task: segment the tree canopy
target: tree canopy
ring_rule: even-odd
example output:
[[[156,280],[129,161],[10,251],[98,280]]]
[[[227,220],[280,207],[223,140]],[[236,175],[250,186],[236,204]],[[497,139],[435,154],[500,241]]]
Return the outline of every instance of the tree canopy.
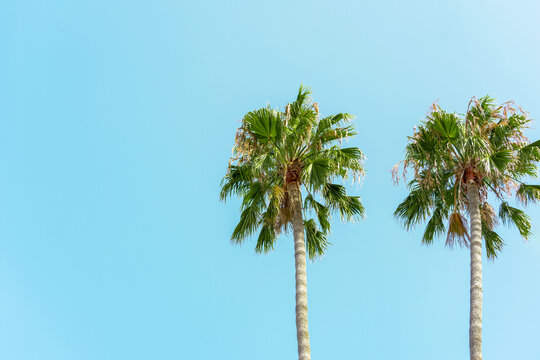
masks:
[[[465,115],[449,113],[434,104],[431,112],[409,139],[404,160],[396,165],[393,174],[396,181],[400,179],[398,172],[401,164],[404,179],[408,170],[412,172],[412,179],[408,184],[410,193],[397,208],[394,215],[401,220],[407,229],[428,219],[422,240],[426,244],[431,244],[435,236],[446,234],[446,244],[450,246],[457,244],[468,246],[469,234],[467,221],[464,215],[468,210],[465,187],[470,180],[479,186],[482,224],[482,235],[485,241],[488,258],[495,258],[504,245],[503,240],[494,230],[499,221],[516,227],[523,238],[527,239],[531,233],[530,219],[524,211],[510,205],[509,198],[513,196],[523,205],[540,200],[540,186],[525,184],[527,180],[537,175],[537,163],[540,159],[540,141],[530,143],[523,133],[530,120],[525,112],[511,101],[498,105],[488,96],[478,99],[473,97]],[[495,201],[499,203],[498,215],[492,205]]]
[[[221,185],[220,199],[224,201],[231,195],[237,195],[242,199],[240,220],[232,234],[231,241],[241,243],[252,234],[259,232],[256,245],[256,252],[267,252],[273,249],[278,235],[290,225],[292,210],[288,187],[292,182],[302,186],[306,195],[303,208],[307,250],[311,259],[322,255],[329,244],[327,239],[330,229],[331,212],[338,212],[343,220],[355,220],[364,215],[364,208],[359,197],[348,195],[344,185],[336,183],[340,180],[350,178],[357,182],[364,174],[364,154],[356,147],[345,147],[342,142],[357,134],[350,122],[353,116],[343,113],[324,117],[320,117],[318,104],[311,101],[309,88],[300,87],[296,100],[286,106],[283,111],[266,107],[246,113],[237,132],[229,167]]]

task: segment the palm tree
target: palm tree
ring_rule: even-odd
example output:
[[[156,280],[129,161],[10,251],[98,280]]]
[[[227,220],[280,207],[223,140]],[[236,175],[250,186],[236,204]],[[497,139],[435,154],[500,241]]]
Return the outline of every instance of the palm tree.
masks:
[[[412,180],[408,184],[410,193],[397,208],[394,215],[403,221],[407,229],[428,219],[422,240],[423,244],[431,244],[435,236],[446,233],[446,245],[452,247],[457,244],[470,248],[470,268],[471,272],[469,342],[470,360],[481,360],[482,304],[482,238],[489,259],[494,259],[503,248],[503,240],[494,230],[500,218],[504,224],[515,225],[523,238],[527,239],[531,233],[530,218],[521,210],[510,205],[508,199],[514,194],[523,205],[540,200],[540,185],[528,185],[523,182],[537,173],[536,162],[540,160],[540,141],[531,144],[523,133],[530,120],[521,109],[511,102],[496,105],[490,97],[472,98],[465,116],[449,113],[434,105],[432,111],[409,139],[403,164],[403,178],[407,169],[413,172]],[[498,217],[490,203],[499,202]],[[395,180],[399,180],[398,164],[394,169]],[[470,225],[465,217],[468,212]]]
[[[342,220],[354,220],[364,215],[364,208],[358,196],[347,196],[345,187],[334,182],[351,176],[354,182],[364,174],[364,154],[357,147],[342,147],[342,141],[356,134],[349,122],[352,116],[344,113],[320,118],[318,104],[311,102],[309,89],[300,87],[296,101],[287,105],[284,111],[275,110],[268,107],[249,112],[245,115],[237,132],[231,160],[221,186],[220,199],[224,201],[233,194],[242,198],[240,220],[230,237],[233,243],[241,243],[252,234],[259,232],[255,248],[257,253],[266,253],[272,250],[280,233],[292,226],[295,254],[296,288],[296,320],[299,360],[310,360],[311,356],[308,330],[307,301],[306,250],[311,260],[322,255],[329,244],[327,239],[330,229],[330,216],[333,211],[339,211]],[[306,195],[302,202],[302,189]]]

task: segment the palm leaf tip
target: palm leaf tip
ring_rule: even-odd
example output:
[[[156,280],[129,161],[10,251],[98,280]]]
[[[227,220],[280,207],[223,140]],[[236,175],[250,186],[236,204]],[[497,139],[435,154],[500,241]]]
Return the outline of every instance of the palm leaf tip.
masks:
[[[253,234],[258,227],[260,222],[260,212],[255,206],[251,206],[244,209],[241,214],[239,222],[235,228],[231,236],[231,242],[238,244],[242,243],[246,238]]]
[[[534,148],[532,147],[540,148],[540,140],[539,140],[537,141],[536,141],[527,145],[526,147],[529,148]]]
[[[323,232],[328,233],[330,230],[330,209],[326,206],[316,201],[312,195],[308,194],[304,201],[304,208],[307,210],[313,210],[315,213],[320,226]]]
[[[276,233],[273,224],[264,224],[261,229],[257,242],[255,249],[256,252],[261,253],[268,253],[274,249],[274,245],[276,238]]]
[[[503,249],[504,243],[502,239],[496,232],[491,229],[482,221],[482,235],[485,241],[487,257],[493,261]]]
[[[432,202],[426,191],[422,189],[416,189],[411,191],[401,204],[399,204],[394,213],[394,217],[403,221],[404,227],[409,230],[419,223],[425,220],[430,213],[430,209]]]
[[[521,184],[516,192],[516,196],[519,201],[524,205],[528,205],[530,203],[536,203],[540,198],[540,185],[531,185]]]
[[[340,208],[340,213],[342,218],[348,221],[359,220],[365,218],[365,208],[361,201],[360,196],[346,196],[346,205]]]
[[[422,240],[422,243],[426,245],[431,245],[435,237],[444,233],[445,229],[444,219],[445,213],[444,204],[440,204],[439,206],[435,207],[431,218],[428,222],[427,226],[426,226]]]
[[[348,196],[343,185],[327,183],[323,189],[322,195],[327,205],[330,209],[339,211],[339,212],[343,221],[353,221],[365,217],[365,210],[359,196]]]
[[[309,258],[313,260],[323,255],[328,247],[329,243],[325,232],[318,230],[316,223],[314,219],[310,219],[305,221],[304,220],[304,225],[306,236],[306,245],[308,252]]]

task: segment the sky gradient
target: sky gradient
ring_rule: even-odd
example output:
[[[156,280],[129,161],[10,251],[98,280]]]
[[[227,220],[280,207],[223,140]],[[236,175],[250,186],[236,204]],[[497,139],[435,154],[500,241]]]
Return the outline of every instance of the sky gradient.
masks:
[[[239,201],[218,202],[219,183],[224,176],[238,122],[246,112],[267,105],[282,107],[294,98],[301,83],[312,88],[322,114],[352,113],[359,135],[350,142],[367,153],[367,176],[362,186],[349,189],[362,197],[368,218],[356,224],[342,224],[335,215],[330,247],[322,260],[308,263],[309,322],[313,359],[464,359],[468,358],[469,258],[466,250],[444,248],[442,239],[430,247],[420,245],[422,227],[407,234],[391,215],[406,193],[406,186],[393,186],[390,170],[402,157],[407,138],[435,100],[446,110],[465,113],[469,98],[488,94],[500,101],[515,100],[536,119],[540,119],[539,3],[535,1],[332,1],[49,1],[4,1],[0,7],[0,249],[0,359],[12,360],[222,359],[233,360],[296,359],[293,243],[290,236],[282,236],[271,255],[255,255],[253,240],[240,247],[229,244],[230,235],[239,217]],[[498,228],[507,245],[498,261],[484,259],[484,359],[539,360],[540,348],[540,206],[529,206],[534,236],[525,243],[515,229]],[[540,139],[538,120],[528,134],[531,139]]]

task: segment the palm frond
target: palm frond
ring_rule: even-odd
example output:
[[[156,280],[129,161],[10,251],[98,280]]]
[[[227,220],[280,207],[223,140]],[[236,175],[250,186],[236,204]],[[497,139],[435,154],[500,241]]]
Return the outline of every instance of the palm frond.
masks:
[[[527,145],[526,148],[534,148],[532,147],[540,148],[540,140],[536,141]]]
[[[241,165],[231,165],[227,173],[223,179],[221,183],[220,200],[225,201],[231,194],[240,195],[249,188],[250,185],[253,180],[252,174],[252,170],[251,165],[247,164]]]
[[[261,230],[258,237],[255,249],[256,252],[261,253],[267,253],[273,250],[275,242],[277,238],[277,235],[274,228],[273,224],[266,223],[262,225]]]
[[[302,173],[302,182],[308,186],[313,189],[318,189],[325,185],[330,174],[331,170],[328,158],[320,158],[310,159],[310,161],[306,164]]]
[[[255,206],[251,207],[248,207],[243,210],[241,214],[239,223],[238,223],[233,232],[231,237],[231,241],[238,244],[241,243],[248,237],[254,233],[260,224],[260,219],[261,217],[260,210]]]
[[[499,211],[499,216],[502,221],[505,225],[512,225],[516,226],[521,235],[524,239],[528,239],[531,234],[531,226],[530,217],[521,210],[510,206],[507,201],[503,201],[500,206]]]
[[[444,221],[447,216],[448,210],[444,203],[440,202],[434,209],[430,219],[427,224],[422,239],[422,243],[427,245],[431,245],[435,236],[441,235],[445,232],[446,228]]]
[[[394,216],[399,219],[403,220],[405,228],[408,230],[415,225],[425,220],[430,214],[430,210],[433,203],[431,198],[428,193],[421,188],[417,188],[409,193],[409,194],[397,208],[394,213]]]
[[[319,133],[320,144],[324,145],[325,144],[335,141],[348,138],[357,135],[357,132],[355,131],[353,126],[346,126],[344,127],[330,129],[320,134]]]
[[[358,196],[347,196],[345,188],[343,185],[327,183],[322,190],[322,196],[330,209],[339,211],[342,220],[350,221],[358,219],[363,217],[365,213],[365,210]]]
[[[280,113],[276,110],[265,108],[264,108],[247,113],[244,118],[243,123],[246,131],[253,135],[257,140],[263,144],[267,143],[269,141],[274,141],[281,136],[282,121],[280,117]]]
[[[341,127],[349,123],[353,117],[352,115],[344,113],[340,113],[335,115],[330,116],[320,119],[317,126],[315,134],[319,136],[325,133],[335,127]]]
[[[536,203],[540,198],[540,185],[533,185],[521,184],[516,192],[516,196],[519,201],[524,205],[528,205],[528,203]]]
[[[448,113],[444,111],[436,111],[431,114],[432,125],[435,131],[441,138],[445,140],[450,141],[457,139],[460,134],[459,127],[459,120],[455,114]]]
[[[304,209],[310,209],[314,210],[318,220],[320,226],[323,232],[327,233],[330,229],[330,209],[324,205],[316,201],[311,194],[308,194],[304,201]]]
[[[500,236],[496,232],[489,228],[489,226],[482,221],[482,235],[485,241],[487,257],[492,260],[495,259],[502,250],[504,245],[504,242]]]
[[[314,219],[304,220],[304,225],[306,236],[306,245],[308,254],[310,259],[314,259],[323,255],[329,244],[327,240],[325,232],[318,230]]]
[[[511,151],[505,149],[491,154],[490,157],[491,162],[495,168],[501,172],[505,172],[507,165],[513,161],[513,155]]]
[[[265,202],[266,199],[265,194],[267,190],[263,184],[259,182],[252,182],[246,189],[243,194],[242,204],[241,205],[241,209],[244,209],[248,207],[254,207],[260,209],[266,205]]]

